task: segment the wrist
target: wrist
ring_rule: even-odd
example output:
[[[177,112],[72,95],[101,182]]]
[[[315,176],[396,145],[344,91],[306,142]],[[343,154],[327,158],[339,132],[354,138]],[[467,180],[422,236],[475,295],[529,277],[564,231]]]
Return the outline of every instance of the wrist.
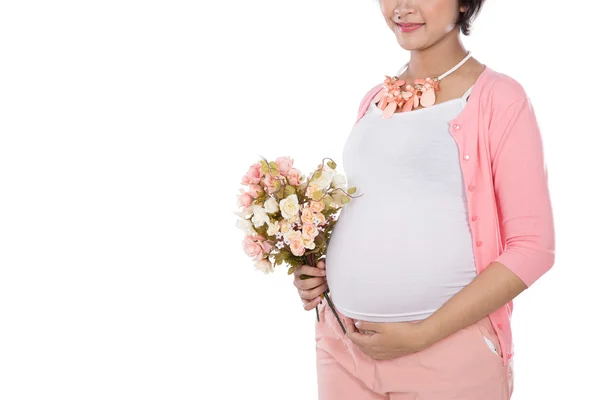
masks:
[[[425,319],[416,323],[418,349],[418,351],[422,350],[434,344],[437,340],[435,336],[436,331],[428,317]]]

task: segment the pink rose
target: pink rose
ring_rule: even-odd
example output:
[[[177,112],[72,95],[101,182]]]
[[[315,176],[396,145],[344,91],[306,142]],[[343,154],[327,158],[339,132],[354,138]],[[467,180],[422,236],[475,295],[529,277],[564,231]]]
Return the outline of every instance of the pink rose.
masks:
[[[254,240],[255,237],[250,236],[246,236],[243,240],[243,244],[242,242],[244,252],[250,257],[253,257],[253,261],[257,261],[263,258],[264,251],[262,246],[258,242]]]
[[[307,240],[311,240],[318,236],[319,232],[314,224],[306,224],[303,226],[303,230],[302,234],[303,238]]]
[[[283,220],[279,222],[280,230],[281,233],[286,233],[292,229],[290,222],[286,220]]]
[[[318,213],[324,210],[325,206],[323,202],[324,201],[310,201],[310,208],[314,213]]]
[[[278,169],[282,175],[286,176],[289,172],[292,167],[294,161],[292,158],[288,157],[278,157],[275,162],[277,163],[278,167]]]
[[[304,224],[312,224],[313,222],[314,214],[311,210],[310,208],[306,207],[304,209],[303,207],[301,219]]]
[[[301,256],[303,255],[305,251],[304,242],[302,238],[301,237],[299,238],[295,238],[290,241],[290,249],[292,253],[296,256]]]
[[[260,241],[259,244],[262,248],[263,249],[263,253],[267,254],[270,253],[270,252],[273,247],[270,243],[269,241],[263,240],[265,241]]]
[[[242,207],[246,208],[252,205],[254,199],[253,198],[249,193],[243,193],[239,195],[238,196],[238,207]]]
[[[251,165],[247,173],[242,178],[242,184],[246,185],[251,184],[255,184],[259,183],[263,175],[261,168],[261,164],[260,163],[256,163]]]
[[[317,187],[313,186],[309,186],[306,188],[305,195],[309,198],[313,199],[316,197],[317,199],[321,199],[323,196],[323,194]]]
[[[259,235],[254,236],[246,236],[243,241],[243,248],[246,254],[250,257],[254,257],[253,260],[258,261],[265,257],[263,256],[269,253],[273,246],[263,237]]]
[[[295,186],[299,185],[300,179],[300,175],[301,175],[300,171],[294,168],[291,168],[288,172],[288,180],[290,184],[291,185]]]
[[[248,193],[254,198],[257,198],[263,191],[262,187],[260,185],[254,184],[250,184]]]
[[[274,185],[276,178],[269,174],[270,175],[265,175],[263,179],[263,182],[266,187],[269,194],[276,192]]]

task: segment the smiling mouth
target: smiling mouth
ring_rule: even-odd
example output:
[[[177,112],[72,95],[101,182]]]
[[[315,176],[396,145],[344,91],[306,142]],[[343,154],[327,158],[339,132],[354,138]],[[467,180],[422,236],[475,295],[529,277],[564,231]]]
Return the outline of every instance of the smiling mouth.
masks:
[[[415,30],[425,25],[421,23],[420,24],[414,23],[396,23],[396,24],[402,32],[410,32]]]

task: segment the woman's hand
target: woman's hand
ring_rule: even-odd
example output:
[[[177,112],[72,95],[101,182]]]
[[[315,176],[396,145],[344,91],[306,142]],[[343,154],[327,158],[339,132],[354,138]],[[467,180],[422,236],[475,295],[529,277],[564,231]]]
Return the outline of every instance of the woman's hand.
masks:
[[[421,327],[420,323],[401,322],[397,323],[380,323],[349,319],[352,323],[346,324],[347,335],[360,350],[374,359],[382,360],[395,358],[419,351],[427,347],[427,339]]]
[[[294,286],[296,286],[303,303],[305,310],[310,310],[316,307],[322,299],[320,295],[328,289],[325,272],[326,265],[325,260],[319,260],[316,267],[304,265],[294,270]],[[304,279],[299,279],[302,274],[312,276],[314,278]]]

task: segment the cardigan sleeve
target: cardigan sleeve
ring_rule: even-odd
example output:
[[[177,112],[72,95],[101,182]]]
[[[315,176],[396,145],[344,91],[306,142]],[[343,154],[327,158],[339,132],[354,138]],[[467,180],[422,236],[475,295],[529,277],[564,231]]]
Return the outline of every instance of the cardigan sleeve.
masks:
[[[358,123],[358,122],[364,115],[370,104],[370,102],[374,97],[382,88],[382,84],[377,84],[367,91],[367,92],[363,97],[360,102],[356,118],[354,124]]]
[[[494,261],[501,263],[512,271],[529,287],[553,266],[555,258],[555,246],[554,225],[541,134],[530,99],[526,96],[510,104],[504,112],[490,124],[490,145],[492,153],[492,170],[495,195],[503,247],[503,251]]]

